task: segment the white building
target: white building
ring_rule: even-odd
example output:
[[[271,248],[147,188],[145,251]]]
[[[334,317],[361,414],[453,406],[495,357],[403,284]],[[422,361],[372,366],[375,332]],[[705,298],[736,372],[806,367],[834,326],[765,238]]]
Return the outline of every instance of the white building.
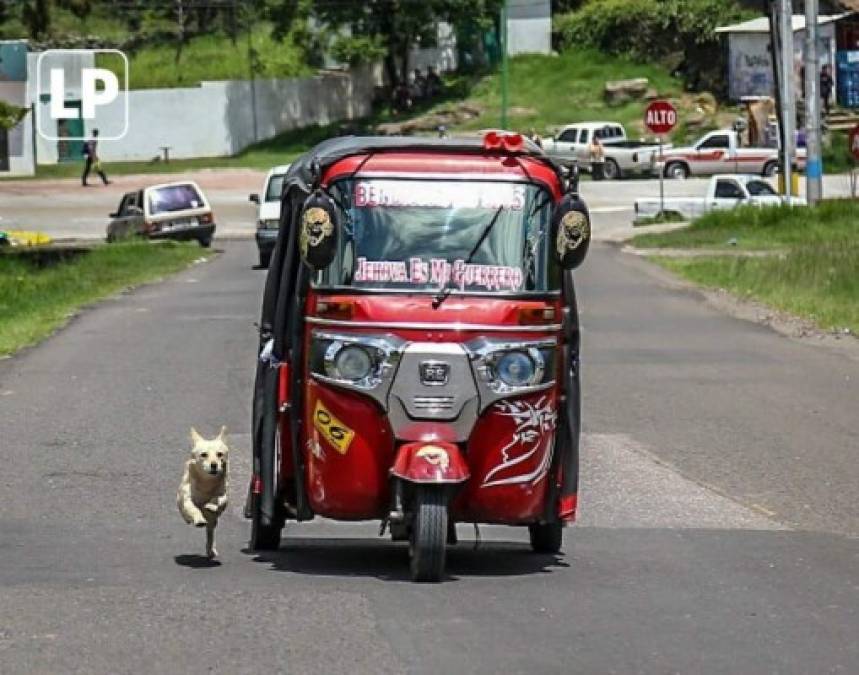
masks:
[[[773,96],[775,92],[772,57],[770,49],[770,29],[768,17],[760,17],[743,23],[716,28],[716,32],[728,36],[729,63],[728,70],[730,100],[737,101],[746,96]],[[818,17],[819,32],[818,51],[821,65],[829,64],[836,78],[835,59],[836,49],[835,28],[836,22],[848,16],[850,13]],[[802,92],[800,78],[806,39],[804,15],[795,14],[792,18],[794,37],[794,76],[797,80],[797,91]]]
[[[550,0],[507,0],[507,22],[508,54],[513,55],[527,53],[551,54],[551,21],[552,17]]]

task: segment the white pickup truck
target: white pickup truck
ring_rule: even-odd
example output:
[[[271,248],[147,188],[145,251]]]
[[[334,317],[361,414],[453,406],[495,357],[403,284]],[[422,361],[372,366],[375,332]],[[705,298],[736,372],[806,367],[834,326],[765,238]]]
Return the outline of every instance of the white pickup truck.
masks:
[[[757,175],[716,175],[711,178],[707,190],[706,196],[699,198],[666,198],[662,203],[659,198],[640,198],[635,200],[634,206],[636,222],[658,216],[662,208],[664,214],[676,214],[687,220],[691,220],[713,210],[731,209],[742,205],[767,206],[776,206],[784,203],[783,197],[777,194],[770,184]],[[789,204],[796,206],[805,206],[807,201],[798,197],[790,197]]]
[[[682,179],[691,176],[704,176],[722,173],[757,174],[763,176],[772,176],[777,173],[779,162],[778,149],[763,147],[741,147],[737,132],[730,130],[719,130],[708,133],[692,145],[687,147],[675,147],[663,153],[660,159],[666,177]],[[797,161],[800,168],[804,167],[806,157],[805,150],[801,148],[797,150]]]
[[[563,160],[576,160],[582,168],[589,169],[591,160],[591,144],[594,137],[601,142],[604,157],[603,174],[606,179],[616,179],[633,174],[650,174],[657,171],[658,145],[628,139],[624,128],[620,123],[596,121],[565,125],[552,139],[543,139],[543,149],[551,157]]]

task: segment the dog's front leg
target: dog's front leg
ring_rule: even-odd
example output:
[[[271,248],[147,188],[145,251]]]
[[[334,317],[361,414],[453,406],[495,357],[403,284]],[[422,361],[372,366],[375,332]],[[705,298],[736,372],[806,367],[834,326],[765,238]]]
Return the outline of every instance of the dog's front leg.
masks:
[[[218,553],[215,547],[214,533],[217,522],[214,518],[206,527],[206,552],[207,558],[211,560],[218,556]]]
[[[180,510],[186,522],[197,527],[204,527],[207,523],[206,519],[202,511],[195,505],[190,496],[185,496],[180,503]]]
[[[191,497],[191,486],[190,475],[192,460],[188,460],[185,464],[183,475],[177,495],[177,504],[179,511],[186,523],[201,527],[205,526],[206,522],[205,518],[202,512],[194,503]]]
[[[222,514],[226,508],[228,503],[227,495],[225,494],[217,497],[211,500],[204,505],[206,509],[218,516]]]

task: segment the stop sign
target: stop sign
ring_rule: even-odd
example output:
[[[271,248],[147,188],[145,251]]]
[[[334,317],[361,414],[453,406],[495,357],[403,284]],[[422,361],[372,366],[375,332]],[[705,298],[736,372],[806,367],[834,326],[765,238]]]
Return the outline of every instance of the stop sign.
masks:
[[[645,125],[653,134],[660,135],[670,132],[677,125],[677,112],[673,105],[668,101],[662,100],[657,100],[649,104],[645,112]]]
[[[859,160],[859,125],[855,125],[850,132],[848,138],[849,148],[850,152],[854,159]]]

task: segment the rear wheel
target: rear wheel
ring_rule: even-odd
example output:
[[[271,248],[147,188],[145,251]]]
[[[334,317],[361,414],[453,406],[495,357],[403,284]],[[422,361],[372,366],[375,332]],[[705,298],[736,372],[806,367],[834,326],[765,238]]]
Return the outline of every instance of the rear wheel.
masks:
[[[270,251],[265,252],[261,251],[259,253],[259,264],[260,268],[269,268],[272,252]]]
[[[688,166],[680,162],[670,162],[665,168],[665,177],[675,179],[685,179],[689,177],[690,172]]]
[[[612,159],[607,159],[604,164],[603,169],[604,178],[608,180],[616,180],[621,178],[621,171],[616,161]]]
[[[537,553],[557,553],[561,550],[563,535],[563,530],[562,523],[548,523],[534,524],[529,526],[530,539],[532,550]]]
[[[263,524],[260,503],[260,496],[251,493],[251,519],[252,523],[250,547],[252,551],[273,551],[279,549],[284,522],[283,509],[278,506],[279,500],[275,499],[275,515],[269,524]],[[275,434],[274,455],[275,481],[280,470],[281,462],[281,443],[280,430],[278,429]],[[279,486],[275,484],[274,489],[277,496]]]
[[[770,161],[765,164],[762,172],[763,176],[768,177],[772,177],[776,175],[778,171],[778,163],[775,161]]]
[[[207,236],[204,236],[197,239],[201,247],[207,248],[211,246],[212,240],[212,236],[211,235]]]
[[[437,488],[420,488],[415,496],[414,520],[412,525],[409,550],[412,581],[423,582],[439,582],[444,574],[448,523],[447,501],[443,489]]]

